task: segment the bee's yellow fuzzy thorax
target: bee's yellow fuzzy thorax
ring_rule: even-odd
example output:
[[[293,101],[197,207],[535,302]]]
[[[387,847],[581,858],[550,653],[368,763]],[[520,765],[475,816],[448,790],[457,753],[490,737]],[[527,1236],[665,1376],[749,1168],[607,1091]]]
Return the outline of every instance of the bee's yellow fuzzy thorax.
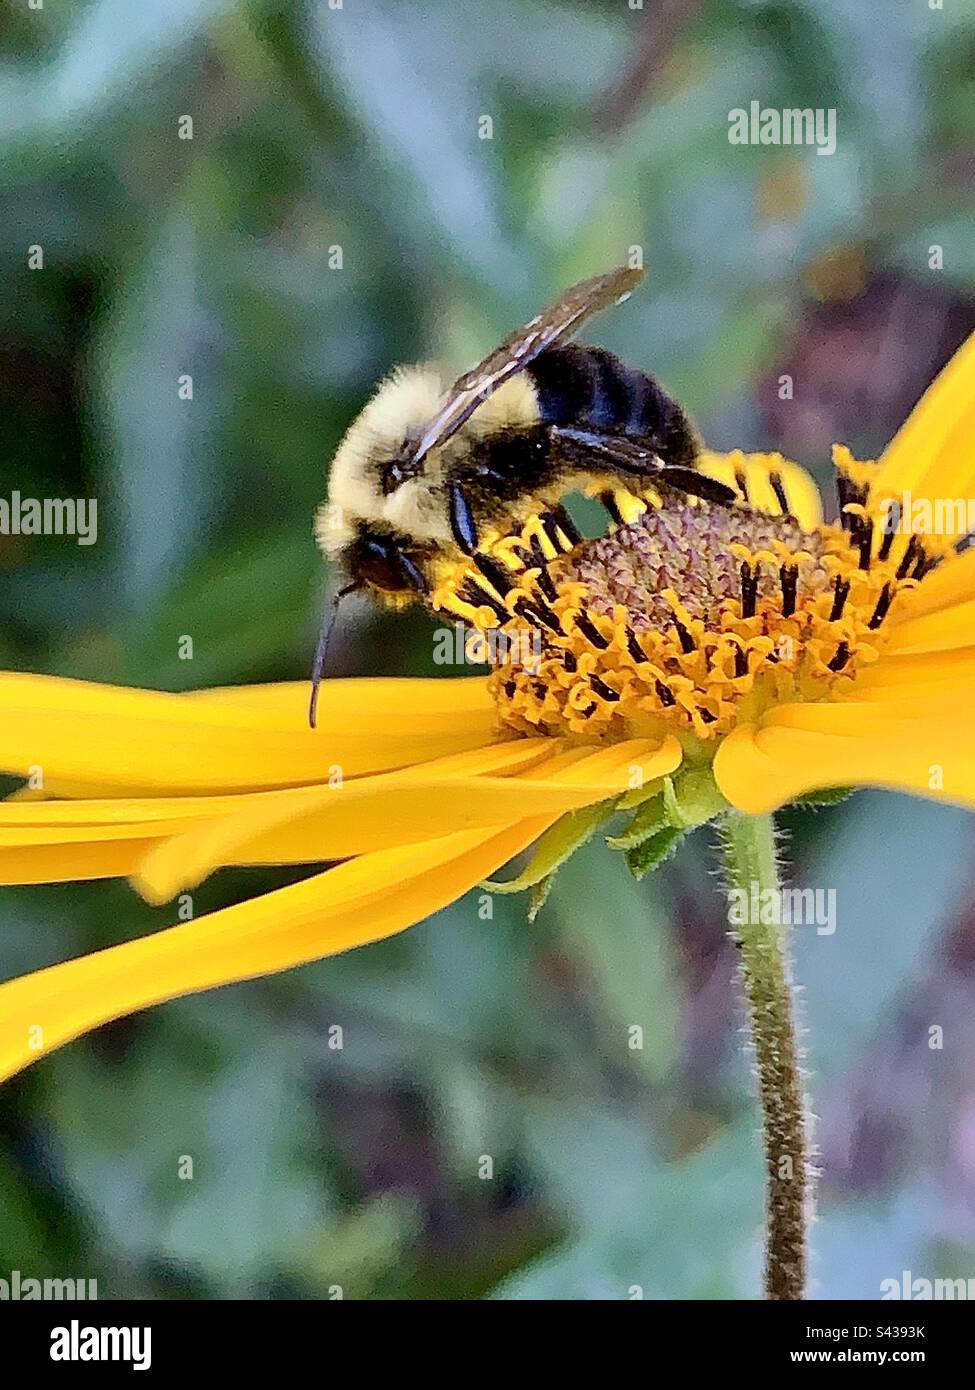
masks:
[[[490,681],[504,722],[522,732],[617,737],[673,732],[705,745],[773,703],[837,698],[876,657],[884,643],[883,622],[897,590],[915,584],[931,562],[915,537],[875,535],[862,505],[860,479],[841,476],[848,498],[843,523],[804,530],[791,515],[771,516],[745,505],[723,507],[681,499],[660,507],[629,497],[623,515],[634,518],[605,538],[584,542],[565,555],[561,534],[533,519],[520,534],[494,545],[491,558],[505,566],[493,582],[474,567],[463,566],[441,585],[434,602],[458,614],[487,639],[483,647],[496,665]]]

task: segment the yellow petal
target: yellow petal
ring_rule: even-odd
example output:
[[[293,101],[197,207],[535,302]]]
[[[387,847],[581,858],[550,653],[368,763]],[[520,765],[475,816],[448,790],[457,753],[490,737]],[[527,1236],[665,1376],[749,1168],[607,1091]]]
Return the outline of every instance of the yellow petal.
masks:
[[[151,839],[114,839],[72,843],[48,843],[14,847],[0,847],[0,885],[23,885],[70,882],[129,876],[135,871],[146,855],[158,842]]]
[[[721,792],[739,809],[753,815],[771,811],[807,792],[845,786],[871,786],[899,790],[965,805],[975,805],[975,740],[968,731],[960,737],[944,719],[888,719],[882,707],[843,705],[787,705],[774,713],[782,717],[774,724],[737,726],[726,738],[715,755],[714,774]]]
[[[922,714],[936,701],[940,709],[952,704],[965,711],[972,706],[971,691],[975,682],[975,645],[942,652],[923,652],[905,655],[893,655],[886,652],[878,662],[859,673],[849,697],[849,703],[882,701],[886,704],[900,704]]]
[[[917,499],[966,498],[975,480],[975,338],[974,334],[963,345],[925,393],[905,423],[883,453],[871,496],[876,499],[908,493]]]
[[[822,521],[822,505],[820,491],[812,477],[800,466],[776,454],[748,454],[738,450],[726,455],[704,450],[698,460],[698,466],[703,472],[737,489],[739,476],[744,475],[749,500],[755,507],[771,515],[781,515],[782,510],[770,480],[771,473],[778,473],[786,492],[791,512],[805,529],[811,530]]]
[[[247,808],[260,808],[272,823],[275,815],[286,820],[292,800],[318,788],[301,788],[230,796],[137,799],[117,798],[76,801],[0,802],[0,883],[17,884],[66,881],[134,874],[152,848],[171,837],[177,839],[192,825],[201,837],[211,823],[247,814]],[[559,744],[552,739],[536,738],[511,741],[425,765],[438,769],[444,804],[450,804],[452,778],[469,777],[477,771],[514,772],[546,757],[550,761]],[[316,838],[316,825],[309,824],[297,839],[282,833],[260,837],[250,846],[244,861],[230,853],[221,863],[282,864],[325,861],[346,856]],[[450,823],[436,833],[415,816],[395,835],[373,837],[378,843],[361,845],[347,853],[416,840],[418,825],[431,836],[461,827]],[[347,784],[359,798],[387,785],[381,775]],[[407,779],[420,769],[392,775]]]
[[[421,678],[387,677],[344,678],[323,681],[319,693],[319,714],[335,722],[365,718],[384,727],[390,721],[405,728],[424,727],[440,716],[462,711],[477,715],[494,707],[483,676]],[[307,726],[310,687],[308,680],[252,685],[213,687],[184,693],[180,698],[252,709],[289,727],[297,723]]]
[[[763,729],[775,727],[820,731],[855,737],[876,733],[891,744],[906,737],[905,725],[911,726],[919,736],[930,734],[940,740],[942,753],[948,756],[949,750],[967,746],[975,735],[975,711],[964,719],[949,722],[927,720],[925,710],[921,705],[908,706],[887,702],[870,702],[865,699],[832,703],[792,703],[770,709],[761,723]]]
[[[315,863],[412,841],[419,830],[431,836],[501,818],[587,804],[674,770],[680,763],[680,745],[671,738],[660,746],[645,739],[599,749],[563,746],[557,739],[518,739],[384,777],[365,778],[340,788],[310,788],[232,796],[0,803],[0,883],[19,884],[73,881],[122,875],[134,877],[153,900],[160,900],[222,865]],[[518,789],[513,773],[543,780],[527,789]],[[321,795],[326,803],[318,813],[309,813],[309,797]],[[435,768],[439,782],[426,786],[427,770]],[[479,770],[509,775],[474,779]]]
[[[916,617],[908,617],[890,628],[887,651],[895,655],[920,654],[962,649],[975,644],[975,597],[966,601]]]
[[[895,626],[903,621],[946,609],[975,598],[975,546],[958,555],[950,555],[915,588],[902,592],[891,610],[888,625]]]
[[[451,754],[497,741],[496,712],[482,677],[447,680],[352,680],[323,683],[317,729],[309,730],[299,682],[266,689],[262,696],[249,686],[238,700],[232,692],[180,695],[96,685],[61,679],[2,672],[0,676],[0,769],[23,776],[40,767],[48,791],[64,786],[149,792],[202,793],[284,787],[325,781],[337,766],[346,778]]]
[[[646,740],[632,740],[593,751],[585,747],[567,750],[557,764],[523,756],[524,775],[492,776],[478,773],[475,758],[485,761],[483,753],[332,787],[307,788],[255,798],[231,814],[162,842],[149,854],[134,875],[134,886],[152,902],[164,902],[182,888],[192,887],[221,865],[237,862],[253,863],[335,859],[413,841],[419,830],[430,836],[544,814],[555,816],[610,797],[673,771],[680,763],[683,750],[672,737],[662,745]],[[512,768],[522,741],[514,741],[493,752],[496,764],[502,755]],[[524,740],[532,749],[547,742],[554,753],[563,746],[556,740]],[[469,768],[466,776],[459,775],[462,764]]]
[[[540,817],[503,828],[458,833],[440,839],[366,855],[307,880],[166,930],[31,974],[0,986],[0,1076],[8,1076],[60,1045],[105,1022],[173,998],[239,980],[270,974],[394,934],[444,907],[497,870],[544,831],[551,820]]]
[[[78,828],[88,827],[125,834],[123,827],[137,827],[136,834],[170,835],[196,822],[230,816],[249,806],[290,805],[304,793],[322,791],[318,786],[277,791],[193,797],[92,798],[67,801],[12,798],[0,803],[0,845],[31,842],[32,837],[19,838],[25,830],[39,829],[56,841],[66,831],[70,839]],[[354,780],[357,792],[435,776],[444,781],[489,773],[499,775],[522,771],[534,763],[551,759],[563,746],[558,740],[542,737],[516,739],[420,764],[416,767]],[[576,750],[577,757],[586,750]]]

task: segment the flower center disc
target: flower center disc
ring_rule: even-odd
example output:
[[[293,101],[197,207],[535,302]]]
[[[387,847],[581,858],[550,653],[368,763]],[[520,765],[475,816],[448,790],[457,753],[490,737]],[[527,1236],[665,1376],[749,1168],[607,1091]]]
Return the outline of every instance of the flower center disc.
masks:
[[[754,719],[772,703],[833,699],[851,686],[863,666],[877,659],[882,642],[881,627],[897,588],[916,583],[925,565],[924,552],[911,543],[894,555],[864,517],[847,516],[846,523],[804,530],[792,516],[772,516],[743,504],[728,507],[670,497],[604,537],[575,545],[547,518],[532,518],[521,533],[496,544],[478,568],[464,568],[462,583],[452,582],[439,596],[440,605],[461,614],[480,635],[471,654],[495,666],[490,683],[504,721],[523,732],[623,737],[680,732],[709,742],[742,719]]]

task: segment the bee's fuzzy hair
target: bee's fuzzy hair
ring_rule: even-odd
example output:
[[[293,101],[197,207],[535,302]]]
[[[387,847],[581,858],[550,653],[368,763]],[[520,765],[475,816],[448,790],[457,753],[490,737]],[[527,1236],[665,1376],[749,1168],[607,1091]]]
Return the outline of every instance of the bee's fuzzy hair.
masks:
[[[347,431],[335,455],[330,472],[329,497],[316,514],[315,535],[325,554],[335,559],[354,536],[357,521],[376,523],[419,540],[441,544],[452,542],[441,486],[445,463],[444,455],[463,450],[465,442],[505,429],[522,427],[538,422],[536,389],[524,372],[513,377],[484,402],[445,449],[428,454],[422,476],[408,480],[386,497],[380,487],[381,464],[395,457],[405,438],[418,438],[445,403],[448,386],[438,368],[427,364],[397,368],[382,384]]]
[[[346,432],[333,459],[329,477],[329,497],[316,514],[315,535],[324,552],[334,559],[353,537],[357,520],[390,523],[389,504],[403,489],[385,498],[380,488],[379,465],[396,454],[407,434],[418,430],[435,415],[443,402],[444,384],[437,368],[427,365],[397,368],[385,379]]]

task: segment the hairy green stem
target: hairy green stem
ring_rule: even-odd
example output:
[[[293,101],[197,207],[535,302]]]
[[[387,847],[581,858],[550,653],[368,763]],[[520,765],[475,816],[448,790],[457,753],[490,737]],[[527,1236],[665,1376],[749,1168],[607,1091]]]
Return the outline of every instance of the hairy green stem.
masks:
[[[765,1293],[771,1300],[801,1300],[805,1292],[807,1227],[811,1201],[806,1109],[799,1066],[790,966],[779,908],[781,897],[771,816],[756,817],[730,812],[724,819],[723,840],[729,899],[729,924],[740,949],[740,963],[751,1028],[763,1115],[767,1181]]]

